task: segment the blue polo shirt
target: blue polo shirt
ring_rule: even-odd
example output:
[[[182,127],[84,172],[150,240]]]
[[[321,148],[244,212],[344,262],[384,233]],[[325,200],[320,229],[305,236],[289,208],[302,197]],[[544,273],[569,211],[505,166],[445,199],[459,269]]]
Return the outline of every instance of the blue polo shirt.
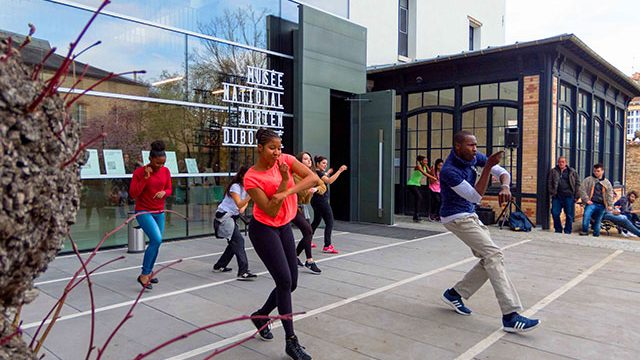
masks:
[[[452,188],[458,186],[465,180],[472,186],[476,184],[477,174],[475,166],[484,167],[487,161],[487,157],[484,153],[477,152],[473,160],[467,161],[457,156],[453,149],[449,155],[442,168],[440,176],[441,188],[441,196],[442,204],[440,212],[441,219],[443,218],[462,213],[474,213],[476,204],[469,201],[457,194]]]

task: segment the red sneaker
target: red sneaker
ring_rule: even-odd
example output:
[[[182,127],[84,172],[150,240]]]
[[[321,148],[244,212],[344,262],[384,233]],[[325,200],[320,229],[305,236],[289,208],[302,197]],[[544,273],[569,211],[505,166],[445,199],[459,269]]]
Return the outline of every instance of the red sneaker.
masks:
[[[311,242],[311,248],[317,248],[317,245],[313,242]]]
[[[336,254],[340,253],[338,251],[334,249],[333,245],[329,245],[331,246],[325,247],[323,248],[323,252],[326,253],[332,254]]]

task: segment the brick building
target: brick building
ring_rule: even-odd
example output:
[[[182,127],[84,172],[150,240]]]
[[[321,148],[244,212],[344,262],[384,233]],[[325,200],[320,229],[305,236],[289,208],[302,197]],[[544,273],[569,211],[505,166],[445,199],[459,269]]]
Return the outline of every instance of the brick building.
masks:
[[[369,87],[374,91],[396,89],[395,195],[395,213],[409,213],[412,208],[405,189],[406,180],[412,169],[417,154],[427,155],[432,164],[438,158],[445,159],[451,149],[453,134],[463,129],[475,132],[480,151],[488,153],[507,148],[503,165],[512,173],[512,190],[518,204],[536,224],[546,228],[550,226],[549,201],[546,186],[547,173],[559,155],[565,155],[581,177],[588,176],[594,163],[600,162],[605,165],[606,176],[619,188],[624,183],[625,140],[625,110],[631,99],[640,94],[640,86],[603,59],[575,36],[570,34],[539,40],[401,64],[368,68]],[[491,186],[483,202],[499,211],[496,195],[499,187]]]

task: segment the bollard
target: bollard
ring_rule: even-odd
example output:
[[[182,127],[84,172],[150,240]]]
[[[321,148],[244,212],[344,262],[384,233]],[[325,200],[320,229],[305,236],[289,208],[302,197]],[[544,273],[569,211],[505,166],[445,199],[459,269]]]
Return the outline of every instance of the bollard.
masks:
[[[134,226],[132,220],[128,225],[128,253],[139,253],[145,251],[145,245],[144,233],[143,229],[139,226]]]

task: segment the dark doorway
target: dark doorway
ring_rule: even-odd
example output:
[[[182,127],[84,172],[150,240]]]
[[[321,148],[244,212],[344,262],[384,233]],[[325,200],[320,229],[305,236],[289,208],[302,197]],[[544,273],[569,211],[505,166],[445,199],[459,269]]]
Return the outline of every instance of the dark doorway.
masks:
[[[350,147],[351,129],[350,117],[351,105],[350,101],[348,101],[350,94],[342,92],[331,90],[330,109],[330,152],[329,156],[330,160],[329,167],[336,170],[343,164],[351,168],[351,151]],[[349,221],[351,208],[350,201],[350,171],[346,170],[330,187],[330,200],[335,219],[340,220]]]

